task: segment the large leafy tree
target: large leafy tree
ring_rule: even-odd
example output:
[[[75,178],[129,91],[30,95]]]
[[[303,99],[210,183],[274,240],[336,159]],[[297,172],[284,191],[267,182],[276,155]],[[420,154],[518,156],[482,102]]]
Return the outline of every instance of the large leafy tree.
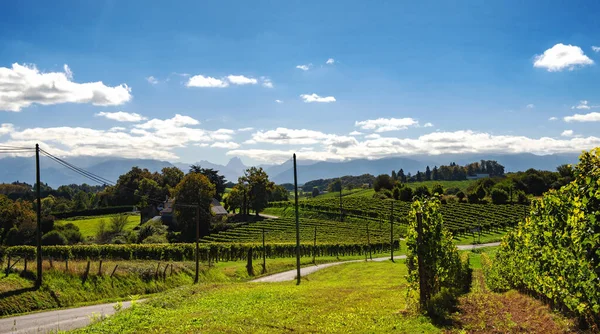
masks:
[[[181,232],[181,239],[184,241],[191,241],[195,239],[196,231],[197,208],[199,208],[200,232],[201,237],[209,234],[210,228],[211,213],[210,206],[212,199],[215,195],[215,187],[205,175],[198,173],[188,173],[174,189],[174,205],[178,228]]]
[[[239,179],[240,183],[248,185],[248,201],[251,207],[255,212],[257,216],[267,206],[270,193],[275,185],[269,181],[267,173],[261,168],[251,167],[245,171],[245,175]]]
[[[183,179],[184,175],[183,171],[176,167],[166,167],[161,170],[162,180],[162,184],[160,184],[164,187],[168,187],[173,188]]]
[[[35,233],[36,224],[35,221],[36,217],[30,202],[20,200],[14,201],[3,195],[0,195],[0,244],[16,245],[19,244],[30,244],[33,240]]]
[[[221,200],[226,188],[225,183],[226,185],[226,181],[224,176],[220,175],[218,171],[210,168],[203,168],[199,165],[191,165],[189,172],[192,173],[198,173],[206,176],[215,186],[216,191],[215,196],[216,199]]]

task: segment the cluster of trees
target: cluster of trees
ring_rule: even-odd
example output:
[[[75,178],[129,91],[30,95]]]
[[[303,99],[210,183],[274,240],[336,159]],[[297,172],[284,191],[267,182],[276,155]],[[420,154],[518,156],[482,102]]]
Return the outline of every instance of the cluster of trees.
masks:
[[[128,205],[135,206],[144,209],[151,207],[157,208],[168,198],[172,198],[176,220],[167,226],[159,220],[148,220],[139,225],[134,232],[123,230],[128,218],[124,215],[116,215],[100,223],[94,242],[102,244],[107,243],[152,243],[172,241],[192,241],[195,237],[196,222],[199,218],[202,236],[209,234],[211,226],[214,222],[211,206],[213,198],[225,202],[230,211],[239,209],[247,215],[251,209],[257,214],[264,209],[269,201],[282,201],[288,199],[288,192],[284,187],[274,185],[262,168],[249,168],[233,187],[230,193],[225,196],[227,180],[215,170],[192,164],[187,174],[175,167],[163,168],[159,173],[135,167],[120,177],[114,186],[104,186],[74,185],[62,186],[55,190],[45,184],[41,186],[42,199],[41,203],[43,243],[48,244],[76,244],[84,241],[76,225],[68,223],[55,226],[53,214]],[[11,184],[0,184],[0,245],[34,244],[37,224],[34,186],[23,183],[16,182]]]
[[[227,195],[225,202],[226,208],[234,213],[239,209],[239,212],[244,215],[249,215],[251,209],[257,215],[266,208],[268,202],[277,201],[288,201],[289,190],[284,185],[276,185],[268,179],[267,173],[261,168],[251,167],[245,171],[244,175],[238,179],[238,182]]]
[[[394,181],[399,181],[403,183],[413,182],[447,180],[466,180],[468,176],[474,176],[477,174],[489,174],[490,177],[500,177],[504,175],[504,166],[493,160],[482,160],[479,162],[474,162],[464,166],[460,166],[453,162],[448,165],[443,165],[439,167],[436,166],[432,169],[427,165],[425,172],[417,171],[416,175],[406,174],[402,168],[397,172],[393,170],[390,177]]]
[[[329,190],[331,184],[340,180],[343,187],[349,190],[362,187],[366,184],[368,188],[372,185],[375,179],[375,176],[368,174],[364,174],[359,176],[343,176],[340,178],[322,179],[314,180],[307,182],[301,187],[304,192],[312,192],[315,187],[320,191],[324,191]],[[293,190],[293,184],[287,184],[283,186],[291,185],[291,188],[288,190]]]
[[[376,177],[373,184],[377,196],[397,199],[406,201],[410,201],[416,196],[428,196],[434,194],[455,196],[460,201],[466,200],[471,203],[482,203],[487,198],[495,204],[502,204],[513,202],[524,204],[529,202],[528,195],[539,196],[551,189],[558,189],[574,180],[573,168],[569,165],[558,166],[555,172],[530,169],[524,172],[509,173],[501,176],[496,174],[501,172],[505,169],[494,161],[483,161],[480,163],[475,163],[462,167],[454,165],[448,166],[451,168],[458,167],[478,172],[495,170],[493,177],[479,179],[472,184],[464,191],[454,187],[445,189],[437,183],[430,190],[426,185],[421,185],[413,190],[405,185],[401,173],[394,175],[382,174]],[[483,170],[480,166],[486,166]]]

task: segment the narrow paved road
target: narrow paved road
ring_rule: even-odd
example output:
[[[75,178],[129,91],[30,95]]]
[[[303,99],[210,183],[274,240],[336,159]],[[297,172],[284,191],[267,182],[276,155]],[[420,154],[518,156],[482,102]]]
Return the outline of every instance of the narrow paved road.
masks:
[[[292,270],[288,271],[259,278],[251,281],[256,283],[263,282],[279,282],[290,281],[296,279],[297,270]],[[361,262],[365,260],[353,260],[349,261],[343,261],[328,263],[301,268],[301,277],[315,272],[319,270],[338,265],[346,263],[350,263]],[[487,247],[499,246],[500,242],[491,243],[472,245],[459,245],[456,247],[460,250],[468,250]],[[379,258],[375,258],[371,261],[375,261],[379,262],[384,261],[391,259],[388,257],[383,257]],[[407,257],[404,255],[394,256],[395,259],[404,259]]]
[[[0,333],[52,333],[80,328],[88,325],[93,318],[108,316],[115,313],[114,307],[117,303],[104,304],[52,311],[36,313],[13,317],[0,319]],[[122,309],[131,307],[131,302],[122,302]]]

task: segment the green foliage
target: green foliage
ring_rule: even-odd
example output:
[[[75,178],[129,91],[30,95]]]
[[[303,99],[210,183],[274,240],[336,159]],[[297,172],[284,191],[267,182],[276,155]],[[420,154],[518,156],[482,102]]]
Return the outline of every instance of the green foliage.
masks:
[[[220,175],[217,170],[209,168],[202,168],[198,165],[191,165],[190,168],[190,173],[198,173],[203,175],[207,177],[210,182],[214,185],[215,189],[215,193],[214,197],[218,200],[221,200],[226,188],[225,184],[226,182],[224,176]]]
[[[319,189],[317,188],[319,187],[314,187],[312,191],[312,196],[313,198],[318,196],[320,193]]]
[[[329,192],[340,192],[342,189],[342,184],[340,179],[339,179],[330,183],[327,188]]]
[[[205,236],[209,234],[211,216],[210,205],[212,199],[215,195],[215,187],[205,175],[198,173],[188,173],[176,187],[174,191],[175,204],[175,209],[178,225],[178,230],[182,232],[181,236],[187,241],[191,241],[195,239],[196,231],[196,219],[199,218],[200,222],[200,236]],[[200,217],[197,217],[197,208],[192,206],[198,206]]]
[[[443,288],[458,292],[466,292],[471,283],[471,273],[468,262],[468,258],[461,258],[452,240],[452,234],[443,228],[443,218],[440,211],[440,202],[435,198],[424,200],[416,200],[411,206],[407,239],[407,267],[409,271],[408,281],[413,289],[423,289],[421,292],[426,299],[421,301],[426,304],[432,297],[441,292]],[[419,286],[419,262],[423,267],[421,271],[424,277],[423,286]],[[422,233],[419,240],[418,231],[418,217],[422,217]]]
[[[420,185],[422,186],[418,186],[414,191],[413,195],[420,198],[425,197],[427,197],[431,196],[431,193],[428,187],[424,185]]]
[[[69,244],[69,241],[61,232],[54,230],[42,236],[42,245],[65,245]]]
[[[240,178],[240,181],[248,185],[248,198],[250,206],[255,212],[257,216],[267,206],[270,192],[275,185],[269,181],[268,176],[262,168],[251,167],[245,171],[244,176]]]
[[[398,199],[405,202],[411,202],[413,198],[413,191],[411,188],[407,187],[402,187],[399,192],[399,197]]]
[[[503,241],[494,261],[491,279],[501,277],[507,281],[510,286],[535,293],[557,305],[561,305],[585,320],[597,330],[600,326],[600,180],[600,148],[581,154],[579,163],[574,170],[574,181],[557,191],[552,190],[546,193],[541,200],[532,202],[530,217],[521,222],[515,230],[507,234]],[[503,288],[506,284],[499,282],[490,285]]]
[[[442,185],[438,183],[439,184],[435,184],[432,189],[432,194],[444,195],[444,189]]]
[[[491,192],[491,198],[493,203],[496,204],[505,204],[509,200],[509,196],[507,192],[504,190],[496,188],[493,188]]]
[[[392,190],[394,185],[394,183],[391,178],[390,175],[386,174],[381,174],[376,177],[373,184],[374,190],[377,192],[381,190],[381,189],[385,189]]]

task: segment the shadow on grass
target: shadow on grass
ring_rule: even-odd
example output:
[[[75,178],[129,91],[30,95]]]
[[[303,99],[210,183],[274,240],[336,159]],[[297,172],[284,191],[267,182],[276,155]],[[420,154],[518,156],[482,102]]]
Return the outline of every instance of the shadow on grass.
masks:
[[[37,291],[38,289],[35,287],[29,287],[27,288],[23,288],[15,290],[8,291],[0,293],[0,299],[6,298],[8,297],[15,296],[29,292]]]

